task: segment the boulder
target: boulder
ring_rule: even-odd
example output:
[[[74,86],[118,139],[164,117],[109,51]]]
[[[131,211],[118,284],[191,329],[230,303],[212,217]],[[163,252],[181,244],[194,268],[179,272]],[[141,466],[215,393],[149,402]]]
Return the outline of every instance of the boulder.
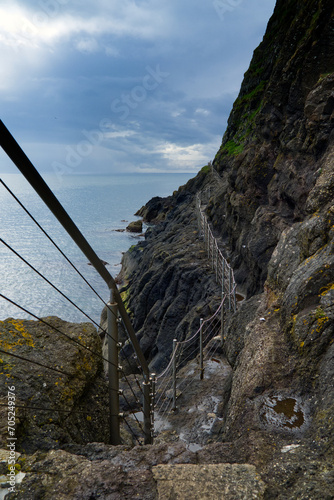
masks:
[[[137,221],[130,222],[127,227],[126,230],[129,232],[137,233],[141,233],[142,231],[143,224],[141,220],[137,220]]]
[[[102,441],[108,438],[108,415],[106,410],[108,403],[107,386],[102,374],[101,341],[94,326],[89,323],[76,324],[67,322],[55,317],[46,317],[42,321],[10,319],[0,322],[0,347],[10,354],[1,353],[0,393],[1,403],[7,403],[8,387],[14,387],[16,410],[16,451],[32,453],[37,450],[48,450],[70,442],[85,443],[97,439]],[[7,439],[6,411],[0,411],[0,448],[6,447]]]

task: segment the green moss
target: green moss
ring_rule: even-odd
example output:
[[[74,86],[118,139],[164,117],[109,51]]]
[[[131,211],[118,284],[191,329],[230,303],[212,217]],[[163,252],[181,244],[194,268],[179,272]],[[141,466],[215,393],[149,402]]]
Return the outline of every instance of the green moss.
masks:
[[[230,140],[223,146],[222,151],[222,152],[226,152],[230,155],[236,156],[242,152],[244,148],[244,145],[239,143],[239,144],[234,141],[235,140]]]
[[[261,61],[253,62],[253,60],[248,70],[245,75],[245,77],[253,77],[261,74],[264,70],[263,64],[264,62],[263,60],[259,60]]]
[[[128,253],[132,253],[136,247],[136,245],[132,245],[128,250]]]
[[[260,111],[262,107],[262,100],[261,103],[256,110],[254,110],[250,115],[249,113],[248,120],[249,122],[253,122],[255,118],[258,114]]]
[[[203,167],[202,168],[200,171],[202,173],[207,174],[209,173],[211,169],[209,165],[207,165]]]
[[[334,73],[333,71],[331,71],[320,75],[318,82],[319,83],[323,80],[328,76]]]
[[[317,319],[325,318],[326,316],[326,315],[322,308],[320,307],[318,307],[315,312],[314,317]]]
[[[236,109],[240,108],[247,104],[255,98],[256,96],[264,91],[267,81],[263,80],[250,92],[249,93],[237,98],[234,105]]]
[[[120,293],[122,300],[124,306],[128,314],[130,312],[129,309],[128,304],[130,297],[130,292],[128,288],[127,288]]]

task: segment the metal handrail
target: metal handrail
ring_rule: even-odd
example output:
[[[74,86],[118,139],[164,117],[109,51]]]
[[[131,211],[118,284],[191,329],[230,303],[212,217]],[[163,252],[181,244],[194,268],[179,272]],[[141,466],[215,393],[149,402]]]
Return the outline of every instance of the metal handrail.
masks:
[[[1,120],[0,121],[0,145],[19,170],[60,223],[78,247],[83,253],[107,285],[110,293],[110,301],[107,305],[109,319],[108,326],[111,330],[108,336],[108,344],[109,356],[116,353],[118,347],[116,339],[117,335],[117,325],[116,318],[118,310],[144,374],[144,397],[143,406],[145,433],[145,444],[151,444],[153,434],[152,430],[151,405],[151,392],[152,380],[150,376],[148,364],[142,351],[130,319],[124,306],[115,281],[93,249],[44,180]],[[119,417],[118,364],[115,357],[113,364],[109,362],[109,382],[111,427],[111,436],[112,444],[119,444],[120,440]]]
[[[105,282],[113,294],[113,298],[117,303],[120,315],[125,325],[134,348],[143,370],[145,376],[149,379],[149,368],[138,341],[130,319],[123,304],[122,299],[113,278],[109,272],[88,242],[56,197],[24,152],[0,119],[0,145],[26,179],[48,207],[76,244],[81,250]]]

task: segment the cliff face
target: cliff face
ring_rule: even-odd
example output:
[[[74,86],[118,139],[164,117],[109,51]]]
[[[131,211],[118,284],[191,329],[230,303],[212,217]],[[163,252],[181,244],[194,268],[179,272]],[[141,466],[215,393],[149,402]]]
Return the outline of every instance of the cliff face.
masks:
[[[331,498],[333,482],[334,345],[334,144],[334,6],[331,0],[278,0],[263,41],[256,50],[229,119],[222,143],[211,168],[206,168],[168,199],[154,199],[139,211],[144,218],[161,222],[148,231],[144,241],[124,257],[123,275],[128,282],[123,291],[137,327],[143,348],[155,369],[162,368],[170,354],[172,338],[183,339],[191,334],[202,316],[218,303],[219,290],[202,254],[203,246],[198,237],[194,199],[197,191],[211,186],[211,197],[206,211],[217,237],[221,238],[227,255],[234,269],[239,288],[247,298],[232,318],[225,336],[223,351],[233,369],[219,410],[221,419],[214,431],[214,440],[242,444],[242,460],[257,464],[268,487],[268,498]]]
[[[203,247],[199,246],[194,200],[197,192],[211,185],[211,197],[206,211],[217,236],[221,238],[227,255],[233,267],[240,291],[249,297],[263,291],[268,275],[268,265],[282,235],[291,227],[299,228],[302,249],[295,249],[293,257],[285,255],[285,259],[301,262],[312,255],[328,241],[331,234],[331,209],[334,186],[333,168],[334,76],[334,23],[332,2],[315,0],[304,2],[285,0],[278,1],[262,42],[255,52],[230,116],[222,144],[213,163],[213,173],[208,166],[172,196],[165,199],[155,198],[138,212],[147,221],[160,221],[158,225],[147,232],[145,242],[134,248],[124,256],[123,272],[129,283],[125,291],[128,305],[141,336],[149,336],[151,340],[145,343],[152,360],[151,345],[161,336],[170,338],[170,332],[165,329],[167,311],[174,319],[174,331],[187,314],[198,316],[193,309],[210,295],[220,294],[218,289],[208,291],[208,270],[202,257]],[[272,285],[277,274],[272,265],[269,280]],[[187,278],[187,265],[193,266],[192,281]],[[282,270],[285,279],[292,275],[292,268]],[[282,258],[279,254],[275,261],[280,262]],[[173,308],[177,301],[179,310]],[[305,230],[298,224],[305,223]],[[278,295],[284,290],[275,290]]]
[[[256,50],[241,87],[240,93],[234,104],[222,145],[215,158],[214,165],[224,181],[224,188],[212,200],[210,212],[214,226],[226,237],[239,283],[244,285],[248,296],[261,290],[266,278],[268,262],[282,232],[286,228],[326,205],[331,199],[333,184],[327,166],[331,153],[334,102],[333,89],[334,55],[333,32],[333,2],[313,0],[303,2],[283,0],[278,2],[262,43]]]

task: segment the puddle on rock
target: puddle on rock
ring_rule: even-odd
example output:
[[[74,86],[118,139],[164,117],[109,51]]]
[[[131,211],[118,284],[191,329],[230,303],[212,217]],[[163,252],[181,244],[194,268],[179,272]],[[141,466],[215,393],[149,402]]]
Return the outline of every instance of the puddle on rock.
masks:
[[[299,429],[304,423],[304,415],[301,409],[298,410],[299,405],[295,399],[291,398],[286,399],[281,401],[277,400],[276,404],[272,409],[278,414],[282,413],[287,419],[285,426],[289,428],[294,428],[298,427]]]
[[[216,358],[212,358],[204,362],[204,377],[205,379],[209,379],[213,376],[227,377],[231,371],[231,367],[225,362]]]
[[[188,450],[192,452],[196,452],[202,449],[204,447],[199,444],[195,443],[190,443],[186,440],[185,435],[184,433],[181,433],[179,437],[180,437],[181,441],[184,441],[182,442],[186,443],[186,447]]]
[[[157,433],[163,432],[163,431],[171,429],[172,426],[166,418],[162,417],[156,412],[155,411],[154,418],[154,432]]]
[[[260,406],[260,421],[266,426],[274,427],[280,429],[296,431],[301,429],[306,422],[305,410],[299,400],[293,397],[284,397],[280,395],[275,396],[267,396],[262,398]]]

